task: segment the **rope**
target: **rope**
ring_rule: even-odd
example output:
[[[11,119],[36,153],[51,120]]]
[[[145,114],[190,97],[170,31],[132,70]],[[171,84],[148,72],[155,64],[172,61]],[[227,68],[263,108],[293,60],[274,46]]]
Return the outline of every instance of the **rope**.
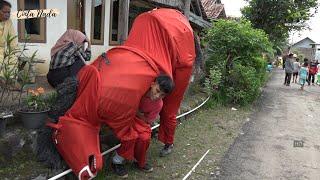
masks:
[[[195,108],[187,112],[177,116],[176,118],[178,119],[191,113],[203,106],[209,99],[210,97],[207,98],[207,99],[198,106]],[[71,172],[73,171],[70,169],[69,169],[65,171],[47,180],[56,180],[66,175]],[[119,144],[107,150],[102,153],[103,156],[115,150],[120,147],[121,144]],[[156,125],[151,128],[152,130],[157,128],[161,125],[159,124]]]

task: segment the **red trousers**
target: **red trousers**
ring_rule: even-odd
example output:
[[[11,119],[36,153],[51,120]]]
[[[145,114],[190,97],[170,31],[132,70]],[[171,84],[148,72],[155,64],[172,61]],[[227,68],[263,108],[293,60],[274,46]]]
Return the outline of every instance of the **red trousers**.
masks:
[[[137,118],[136,117],[134,128],[138,134],[138,138],[134,140],[128,141],[121,141],[121,145],[117,152],[119,155],[126,158],[131,157],[129,160],[131,160],[135,159],[138,163],[139,167],[143,168],[146,162],[147,151],[149,147],[150,143],[151,135],[151,130],[150,125],[143,121]],[[133,153],[133,157],[131,156],[129,156],[132,155]]]
[[[175,83],[175,87],[173,91],[169,95],[164,98],[163,103],[163,107],[160,113],[160,126],[159,131],[158,138],[162,143],[167,144],[173,144],[175,131],[177,124],[176,116],[178,112],[181,102],[183,99],[184,93],[189,83],[190,78],[192,71],[192,67],[184,67],[182,68],[177,68],[173,74],[173,79]]]

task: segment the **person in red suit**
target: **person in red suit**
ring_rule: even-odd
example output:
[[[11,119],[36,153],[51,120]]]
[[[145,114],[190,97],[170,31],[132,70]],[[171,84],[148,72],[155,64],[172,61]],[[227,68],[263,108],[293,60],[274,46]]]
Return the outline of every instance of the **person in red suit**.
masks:
[[[56,130],[53,136],[54,141],[58,150],[70,167],[79,178],[86,179],[93,177],[102,167],[102,158],[100,152],[98,137],[101,124],[105,124],[109,126],[120,141],[122,146],[116,152],[122,157],[128,160],[134,160],[134,154],[139,153],[135,148],[139,134],[140,129],[137,125],[140,120],[136,115],[140,101],[143,96],[149,89],[151,84],[157,76],[163,73],[168,75],[173,79],[175,86],[174,90],[167,96],[163,100],[163,107],[160,113],[160,121],[159,140],[165,144],[165,148],[172,145],[174,140],[174,134],[177,123],[176,116],[185,91],[189,83],[190,78],[195,57],[195,49],[193,31],[187,19],[183,14],[176,10],[170,9],[158,9],[143,13],[135,19],[127,40],[123,45],[116,47],[101,55],[90,65],[85,66],[79,71],[78,76],[79,84],[76,101],[68,111],[63,116],[59,118],[59,122],[54,126]]]

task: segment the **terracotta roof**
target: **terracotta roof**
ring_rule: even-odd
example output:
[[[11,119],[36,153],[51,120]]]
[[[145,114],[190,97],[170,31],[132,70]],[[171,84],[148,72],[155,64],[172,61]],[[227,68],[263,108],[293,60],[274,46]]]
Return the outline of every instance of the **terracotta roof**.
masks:
[[[216,19],[220,17],[226,17],[225,13],[224,6],[223,4],[216,4],[216,1],[214,0],[201,0],[201,3],[203,7],[207,17],[210,19]]]

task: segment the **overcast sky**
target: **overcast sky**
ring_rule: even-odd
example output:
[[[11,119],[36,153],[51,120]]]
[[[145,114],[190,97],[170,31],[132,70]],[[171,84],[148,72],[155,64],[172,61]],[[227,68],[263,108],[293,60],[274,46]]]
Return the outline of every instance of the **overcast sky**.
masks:
[[[318,43],[320,43],[320,14],[319,12],[314,16],[316,17],[312,17],[308,23],[310,26],[311,30],[306,30],[299,32],[295,32],[291,33],[290,42],[296,42],[306,37],[310,37],[310,38]],[[240,17],[241,15],[240,8],[244,7],[246,4],[247,3],[243,0],[221,0],[221,2],[225,5],[225,9],[227,16],[233,16]],[[318,0],[318,3],[320,3],[320,0]],[[320,10],[319,8],[318,12]]]

